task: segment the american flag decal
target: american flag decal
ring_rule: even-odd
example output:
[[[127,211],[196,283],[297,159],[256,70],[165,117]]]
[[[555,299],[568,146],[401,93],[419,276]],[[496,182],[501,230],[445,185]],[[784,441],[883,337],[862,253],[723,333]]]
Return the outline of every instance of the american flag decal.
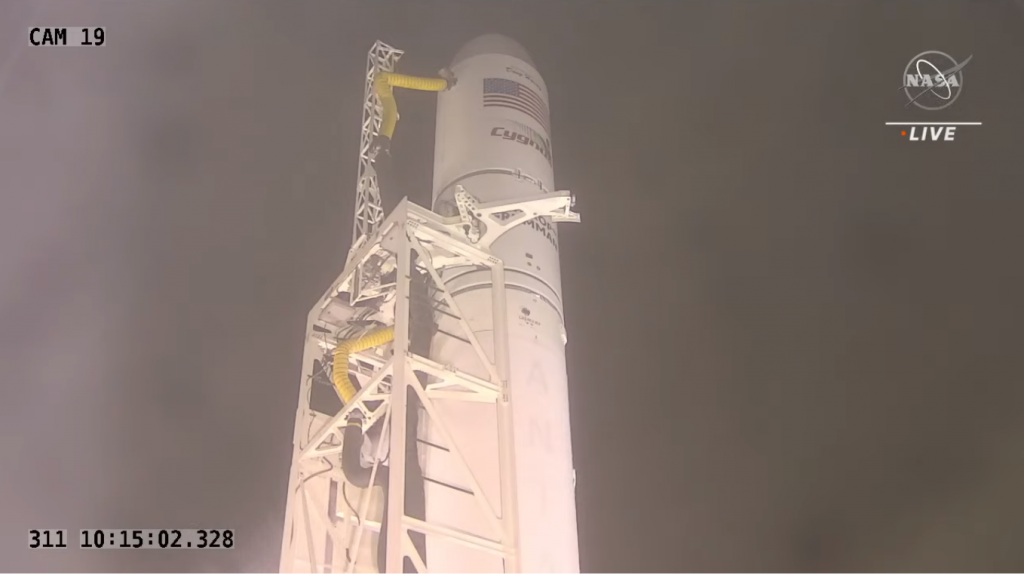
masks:
[[[549,112],[542,99],[532,90],[527,87],[512,80],[496,78],[486,78],[483,82],[483,107],[498,107],[512,109],[524,113],[539,123],[546,132],[550,133],[549,122]]]

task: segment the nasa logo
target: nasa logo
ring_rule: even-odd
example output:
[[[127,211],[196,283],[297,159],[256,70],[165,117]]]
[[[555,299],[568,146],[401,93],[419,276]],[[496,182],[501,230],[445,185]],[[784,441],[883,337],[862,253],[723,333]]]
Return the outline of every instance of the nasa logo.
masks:
[[[931,111],[941,110],[949,107],[959,98],[964,86],[964,75],[963,70],[973,57],[969,56],[962,62],[958,62],[951,56],[943,52],[933,50],[920,53],[912,58],[905,67],[900,88],[906,98],[905,108],[914,105],[921,109]],[[931,122],[886,122],[887,125],[911,126],[900,132],[901,136],[908,137],[909,142],[936,141],[953,142],[958,125],[980,125],[980,122]]]
[[[514,130],[510,130],[502,127],[494,127],[489,134],[494,137],[499,137],[505,140],[515,141],[520,144],[532,147],[542,154],[550,164],[551,160],[550,144],[535,133],[534,137],[532,137]]]
[[[908,100],[904,107],[908,107],[912,104],[924,110],[940,110],[950,106],[957,100],[961,93],[964,85],[963,69],[974,56],[970,56],[960,64],[948,54],[938,51],[926,51],[912,58],[906,67],[903,76],[904,80],[902,88]],[[946,69],[941,71],[933,61],[943,64]]]

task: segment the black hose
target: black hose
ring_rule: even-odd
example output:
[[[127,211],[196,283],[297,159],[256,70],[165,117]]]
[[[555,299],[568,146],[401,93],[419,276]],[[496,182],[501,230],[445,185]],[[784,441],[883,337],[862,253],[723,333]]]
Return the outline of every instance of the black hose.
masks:
[[[360,454],[363,438],[361,424],[357,419],[348,422],[344,432],[341,457],[342,469],[348,482],[357,487],[364,489],[369,488],[372,468],[362,467],[360,459]],[[377,474],[375,478],[375,486],[387,487],[387,467],[379,464]]]

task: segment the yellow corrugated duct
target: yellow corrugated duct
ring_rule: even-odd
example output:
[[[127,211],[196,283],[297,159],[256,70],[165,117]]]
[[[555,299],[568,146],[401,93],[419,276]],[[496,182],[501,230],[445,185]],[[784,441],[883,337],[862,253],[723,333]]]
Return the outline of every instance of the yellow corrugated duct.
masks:
[[[380,73],[380,78],[382,78],[393,87],[404,88],[423,91],[432,91],[436,92],[445,90],[448,86],[448,81],[443,78],[430,78],[418,77],[388,72]]]
[[[384,72],[378,75],[375,81],[375,90],[380,99],[383,109],[380,135],[388,140],[392,138],[398,119],[397,105],[393,93],[394,87],[425,91],[432,91],[437,92],[445,90],[449,87],[449,80],[442,78],[431,78],[417,77],[394,73]]]
[[[349,379],[348,368],[350,354],[362,351],[383,345],[395,339],[393,326],[376,329],[361,337],[340,342],[334,351],[333,360],[332,380],[341,398],[345,404],[349,403],[358,391]]]

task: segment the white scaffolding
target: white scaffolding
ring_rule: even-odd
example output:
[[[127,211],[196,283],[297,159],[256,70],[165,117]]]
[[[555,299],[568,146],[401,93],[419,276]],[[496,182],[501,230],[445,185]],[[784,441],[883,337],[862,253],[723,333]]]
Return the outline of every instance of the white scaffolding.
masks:
[[[385,571],[401,573],[407,557],[421,574],[429,571],[409,534],[445,539],[475,553],[484,552],[502,557],[505,572],[518,572],[516,479],[513,431],[504,263],[488,251],[489,245],[508,229],[539,216],[558,221],[578,221],[569,192],[547,193],[514,201],[480,204],[461,186],[457,194],[461,208],[459,216],[443,217],[403,199],[393,213],[384,221],[371,151],[380,121],[380,109],[371,85],[378,71],[391,71],[401,52],[378,42],[369,53],[353,244],[346,267],[312,309],[307,320],[280,564],[280,572],[347,573],[377,573],[375,545],[386,545]],[[427,418],[465,474],[464,479],[480,509],[487,532],[473,533],[406,514],[405,502],[408,393],[416,394]],[[413,274],[428,278],[433,302],[461,326],[460,339],[476,354],[488,377],[477,377],[410,351],[410,287]],[[480,472],[463,456],[437,403],[453,401],[486,402],[496,405],[497,423],[494,433],[499,457],[500,501],[490,501],[476,479]],[[349,365],[330,368],[349,370],[359,382],[359,391],[351,401],[332,414],[312,409],[313,388],[338,341],[369,321],[394,326],[394,340],[388,345],[350,355]],[[474,266],[491,271],[493,337],[487,346],[475,334],[440,277],[447,266]],[[350,501],[347,481],[339,463],[344,431],[352,411],[361,412],[364,432],[384,418],[368,489],[358,489],[357,502]],[[381,499],[372,487],[382,459],[388,463],[386,521],[369,517],[381,514]],[[353,306],[371,299],[388,302],[371,317]],[[495,214],[513,215],[501,221]]]
[[[388,529],[382,536],[387,543],[387,572],[400,572],[404,557],[409,557],[420,572],[428,572],[408,537],[411,530],[504,557],[505,572],[517,572],[515,474],[510,395],[507,390],[509,367],[504,267],[500,259],[468,243],[459,217],[444,218],[404,200],[381,227],[353,256],[341,275],[308,316],[299,402],[294,433],[294,447],[281,560],[281,572],[376,572],[374,565],[359,565],[360,558],[373,559],[362,547],[366,530],[379,532],[381,523],[358,519],[368,517],[370,490],[363,491],[355,513],[329,503],[332,482],[346,482],[339,466],[334,463],[342,449],[342,435],[349,413],[358,408],[364,415],[367,428],[383,416],[389,434],[379,447],[389,446]],[[466,473],[465,477],[490,527],[499,537],[463,532],[404,514],[407,394],[395,392],[408,389],[417,395],[428,417]],[[362,352],[351,355],[361,387],[354,399],[331,418],[312,410],[309,403],[317,362],[331,349],[344,325],[332,311],[340,294],[348,294],[349,303],[360,299],[358,277],[380,277],[380,269],[395,269],[395,282],[366,287],[394,302],[395,339],[388,353]],[[484,380],[410,352],[409,348],[410,279],[413,273],[427,273],[448,313],[457,317],[465,337],[490,375]],[[499,421],[496,429],[501,483],[500,502],[488,501],[478,483],[472,465],[463,458],[434,402],[439,401],[495,402]],[[487,267],[491,270],[494,336],[492,346],[482,344],[465,321],[453,296],[445,289],[439,273],[448,265]],[[564,213],[570,201],[567,192],[502,206],[526,211],[534,216]],[[414,372],[428,374],[430,383],[422,387]],[[497,209],[497,205],[484,205],[483,209]]]
[[[359,153],[356,200],[354,213],[353,236],[351,253],[358,249],[359,243],[369,238],[377,229],[384,217],[376,171],[373,164],[375,152],[374,147],[375,139],[379,132],[382,116],[381,103],[374,90],[374,82],[380,72],[393,72],[396,64],[404,52],[377,41],[368,53],[363,105]]]

